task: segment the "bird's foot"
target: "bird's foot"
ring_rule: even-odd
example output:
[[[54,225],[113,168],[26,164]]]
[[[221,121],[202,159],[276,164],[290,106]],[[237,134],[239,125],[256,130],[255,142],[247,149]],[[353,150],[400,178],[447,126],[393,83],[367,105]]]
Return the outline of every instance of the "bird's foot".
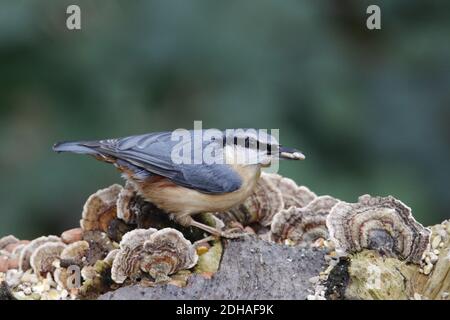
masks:
[[[224,238],[230,239],[234,239],[242,237],[246,235],[248,233],[244,232],[241,228],[233,228],[222,231],[222,235],[220,235]]]
[[[247,234],[240,228],[233,228],[226,230],[222,230],[218,228],[210,226],[195,220],[189,215],[185,215],[179,216],[174,217],[176,221],[184,226],[190,226],[198,228],[210,234],[211,236],[204,239],[197,241],[205,242],[213,240],[215,238],[220,238],[233,239],[241,237]]]

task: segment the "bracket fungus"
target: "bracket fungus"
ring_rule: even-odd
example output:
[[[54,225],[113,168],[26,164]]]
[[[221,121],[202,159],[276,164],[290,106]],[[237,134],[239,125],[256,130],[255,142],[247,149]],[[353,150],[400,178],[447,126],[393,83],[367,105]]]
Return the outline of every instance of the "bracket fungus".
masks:
[[[164,228],[150,235],[150,237],[144,244],[144,253],[141,263],[141,270],[149,274],[157,281],[164,280],[170,275],[175,273],[180,270],[190,269],[195,266],[198,260],[198,256],[195,248],[189,240],[185,239],[182,233],[177,230],[170,228]]]
[[[316,194],[304,186],[298,186],[292,179],[284,177],[280,175],[276,174],[262,173],[261,177],[267,179],[281,192],[284,204],[284,208],[287,209],[292,206],[299,207],[303,207],[310,203],[313,199],[317,197]]]
[[[82,241],[78,241],[70,244],[65,247],[60,256],[61,264],[70,265],[77,265],[81,267],[86,261],[86,256],[89,250],[89,243],[83,240]]]
[[[232,221],[236,221],[245,226],[257,222],[264,226],[269,226],[274,215],[281,210],[284,206],[283,198],[282,194],[274,184],[270,180],[267,174],[261,176],[252,194],[241,204],[236,206],[225,212],[217,213],[217,216],[222,219],[228,224]]]
[[[120,251],[120,249],[115,249],[111,251],[110,251],[107,256],[103,259],[103,261],[111,266],[112,266],[114,260],[116,256]]]
[[[99,190],[88,198],[84,206],[80,227],[68,230],[57,236],[41,237],[29,242],[10,236],[0,238],[0,286],[4,281],[16,299],[94,299],[109,291],[138,282],[139,294],[149,292],[173,292],[177,298],[180,292],[197,294],[199,288],[231,292],[227,288],[251,288],[242,284],[257,281],[267,288],[256,292],[260,296],[274,293],[274,281],[262,282],[261,272],[266,271],[283,281],[282,291],[277,291],[276,298],[287,292],[301,292],[301,297],[310,293],[310,284],[315,284],[315,294],[307,297],[317,299],[353,298],[408,299],[422,297],[430,299],[448,299],[450,287],[450,221],[431,227],[431,231],[414,220],[409,207],[392,197],[361,196],[357,203],[342,202],[330,196],[318,196],[307,188],[277,174],[262,173],[254,192],[241,204],[225,212],[197,214],[198,221],[226,232],[234,228],[255,236],[240,237],[240,241],[205,238],[204,232],[194,227],[183,227],[171,220],[168,214],[137,194],[132,184],[115,185]],[[308,273],[307,286],[299,285],[300,290],[285,290],[287,286],[300,284],[300,274]],[[251,266],[242,273],[236,273],[236,266]],[[281,276],[275,266],[283,265],[286,276]],[[181,287],[185,291],[172,291],[174,285]],[[243,289],[243,298],[248,297],[249,291]],[[374,280],[379,281],[380,286],[373,288]],[[173,286],[156,286],[166,282]],[[281,246],[274,243],[293,246]]]
[[[115,184],[107,188],[99,190],[88,198],[83,208],[82,217],[80,222],[81,228],[85,231],[99,230],[105,232],[107,231],[110,221],[116,218],[116,204],[118,196],[122,189],[122,186]]]
[[[3,273],[7,271],[8,269],[8,264],[9,256],[6,255],[0,252],[0,272]]]
[[[326,226],[326,218],[332,208],[338,201],[338,200],[330,196],[321,196],[316,198],[305,207],[304,208],[292,207],[282,210],[274,216],[271,226],[270,236],[270,240],[279,243],[288,243],[298,245],[306,245],[311,244],[319,238],[326,239],[328,238],[328,230]]]
[[[7,246],[11,244],[13,244],[19,242],[19,239],[12,235],[7,235],[9,236],[2,237],[0,240],[0,250],[6,249]]]
[[[86,255],[89,249],[89,245],[87,241],[78,241],[66,246],[60,255],[60,261],[53,273],[53,278],[60,289],[69,291],[73,295],[78,295],[80,290],[79,286],[82,284],[82,280],[86,280],[82,271],[86,268],[94,268],[91,266],[87,265]],[[78,277],[81,275],[82,278]]]
[[[337,250],[346,253],[360,252],[363,249],[369,249],[378,250],[386,254],[397,256],[399,259],[419,264],[423,254],[429,245],[430,235],[430,230],[424,227],[413,218],[411,213],[411,209],[400,201],[391,196],[385,197],[373,197],[369,195],[364,195],[359,198],[358,203],[351,203],[341,202],[335,205],[328,216],[326,223],[330,233],[331,238],[335,244]]]
[[[60,238],[56,236],[51,235],[49,236],[44,236],[37,238],[33,240],[29,243],[21,250],[19,260],[19,269],[24,272],[31,268],[30,261],[31,256],[35,250],[41,246],[42,245],[49,242],[61,243],[61,242]]]
[[[90,265],[95,265],[96,261],[101,260],[105,258],[109,252],[117,248],[117,244],[113,242],[108,238],[107,234],[101,231],[88,231],[83,233],[83,240],[88,243],[89,247],[85,255],[86,259],[86,263]]]
[[[54,264],[55,260],[59,260],[61,253],[64,249],[67,246],[61,242],[47,242],[36,249],[33,253],[30,258],[30,263],[34,273],[40,277],[46,277],[48,273],[53,273],[56,268]]]
[[[24,242],[11,235],[9,235],[0,239],[0,272],[5,272],[9,269],[18,269],[18,255],[17,253],[19,249],[16,249],[24,246]]]
[[[136,196],[136,192],[133,186],[128,182],[127,182],[124,188],[120,192],[118,196],[116,204],[117,204],[117,218],[118,218],[129,224],[135,224],[136,222],[135,218],[135,214],[132,209],[133,201]]]
[[[128,278],[135,279],[140,277],[142,273],[147,273],[157,281],[166,279],[168,275],[172,274],[180,270],[192,268],[197,262],[198,257],[195,249],[191,242],[185,239],[182,233],[174,229],[168,228],[158,230],[154,229],[136,229],[126,234],[123,238],[120,244],[120,250],[115,255],[111,271],[111,277],[117,283],[122,283]]]
[[[136,229],[125,234],[121,240],[119,252],[116,253],[112,264],[111,275],[112,279],[117,283],[122,283],[129,277],[137,276],[140,272],[140,261],[144,243],[150,236],[152,234],[158,230],[151,228],[149,229]]]
[[[63,289],[68,289],[68,282],[69,278],[71,275],[66,268],[56,268],[53,273],[53,276],[54,280],[59,287]]]

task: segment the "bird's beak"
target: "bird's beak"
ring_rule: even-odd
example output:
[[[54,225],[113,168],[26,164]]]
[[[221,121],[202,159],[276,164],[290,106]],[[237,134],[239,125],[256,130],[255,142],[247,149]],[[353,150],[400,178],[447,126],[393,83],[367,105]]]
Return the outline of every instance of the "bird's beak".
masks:
[[[298,160],[303,160],[305,159],[305,155],[301,152],[293,148],[283,147],[285,146],[279,146],[279,157],[283,159]]]

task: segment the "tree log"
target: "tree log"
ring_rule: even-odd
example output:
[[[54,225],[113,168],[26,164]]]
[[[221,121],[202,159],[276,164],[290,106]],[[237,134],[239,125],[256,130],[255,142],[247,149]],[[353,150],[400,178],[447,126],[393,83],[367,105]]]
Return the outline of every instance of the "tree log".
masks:
[[[238,240],[226,240],[224,244],[224,252],[218,272],[210,279],[197,274],[192,276],[185,287],[179,287],[169,284],[152,287],[143,287],[139,285],[124,287],[100,296],[99,299],[106,300],[147,299],[237,299],[250,300],[273,299],[304,299],[314,291],[313,284],[308,280],[318,275],[325,268],[325,250],[312,248],[303,248],[274,244],[259,239],[255,236],[247,236]]]

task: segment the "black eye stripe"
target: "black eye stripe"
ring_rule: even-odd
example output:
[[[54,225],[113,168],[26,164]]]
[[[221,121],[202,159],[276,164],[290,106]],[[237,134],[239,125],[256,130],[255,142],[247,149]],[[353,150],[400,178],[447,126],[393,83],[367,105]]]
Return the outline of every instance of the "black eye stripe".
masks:
[[[244,142],[244,147],[247,148],[254,148],[256,143],[256,149],[259,150],[263,150],[267,152],[267,154],[271,154],[272,150],[272,145],[269,143],[260,142],[259,140],[255,139],[254,140],[249,137],[245,137]],[[242,141],[237,136],[233,137],[233,143],[234,145],[238,145],[238,141]],[[224,136],[223,140],[223,144],[225,147],[226,143],[226,139]]]

